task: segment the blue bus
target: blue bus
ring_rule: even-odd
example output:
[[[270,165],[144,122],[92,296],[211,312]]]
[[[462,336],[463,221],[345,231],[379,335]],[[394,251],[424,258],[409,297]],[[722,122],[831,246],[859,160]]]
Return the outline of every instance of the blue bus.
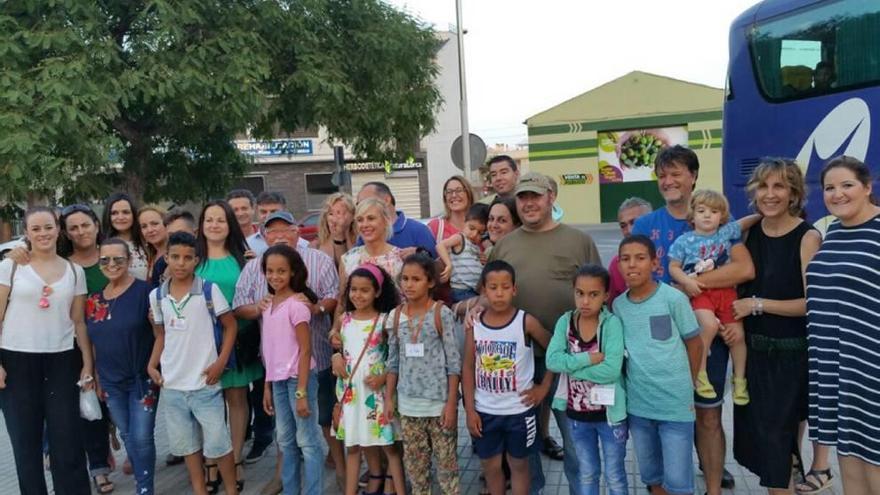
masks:
[[[880,166],[880,138],[873,138],[880,130],[880,122],[872,122],[872,117],[880,114],[880,0],[764,0],[743,13],[733,22],[730,33],[730,56],[723,116],[723,185],[734,215],[740,216],[748,212],[748,201],[744,189],[750,175],[762,157],[773,156],[795,158],[806,175],[808,189],[807,218],[821,227],[828,221],[818,177],[822,166],[830,158],[844,154],[863,160],[876,172]]]

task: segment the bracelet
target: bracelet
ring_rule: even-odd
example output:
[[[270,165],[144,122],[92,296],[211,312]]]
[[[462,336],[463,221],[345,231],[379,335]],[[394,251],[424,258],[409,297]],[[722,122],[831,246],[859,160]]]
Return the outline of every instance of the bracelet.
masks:
[[[751,316],[756,316],[757,314],[756,307],[757,309],[757,298],[754,294],[752,296]]]
[[[757,311],[758,315],[762,315],[764,311],[763,300],[764,299],[758,298],[757,301]]]

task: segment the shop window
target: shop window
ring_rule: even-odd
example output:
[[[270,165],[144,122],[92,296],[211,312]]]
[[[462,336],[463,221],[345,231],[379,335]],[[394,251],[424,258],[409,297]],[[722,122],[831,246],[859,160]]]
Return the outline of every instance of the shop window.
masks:
[[[338,187],[332,183],[332,173],[317,173],[315,174],[305,174],[306,196],[306,206],[308,210],[319,210],[322,206],[325,199],[331,194],[338,192]]]

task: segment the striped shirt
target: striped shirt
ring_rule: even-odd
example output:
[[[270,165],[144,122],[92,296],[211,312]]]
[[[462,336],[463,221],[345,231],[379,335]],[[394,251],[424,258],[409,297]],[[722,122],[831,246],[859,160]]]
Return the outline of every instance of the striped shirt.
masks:
[[[453,289],[467,289],[476,290],[483,267],[480,261],[480,247],[469,240],[462,234],[457,234],[460,235],[463,243],[458,253],[450,252],[450,260],[453,266],[453,271],[451,276],[450,285]]]
[[[307,285],[314,291],[320,300],[337,298],[339,286],[338,274],[333,259],[321,251],[306,247],[297,246],[297,250],[304,262],[308,271]],[[251,304],[256,304],[268,294],[268,285],[261,268],[261,257],[249,261],[242,271],[237,281],[233,303],[234,309]],[[331,314],[323,314],[313,315],[310,321],[310,330],[312,337],[312,353],[318,370],[323,370],[329,368],[332,352],[328,338],[331,322]]]
[[[836,445],[840,455],[854,456],[874,465],[880,465],[880,215],[860,225],[845,227],[838,222],[832,223],[821,247],[807,268],[807,307],[809,350],[809,418],[810,438],[826,445]]]

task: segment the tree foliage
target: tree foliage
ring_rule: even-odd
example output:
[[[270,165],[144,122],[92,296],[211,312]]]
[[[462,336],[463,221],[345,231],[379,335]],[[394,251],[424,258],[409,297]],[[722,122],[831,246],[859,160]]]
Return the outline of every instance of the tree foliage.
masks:
[[[439,95],[434,85],[437,41],[430,29],[379,0],[24,0],[0,3],[0,190],[11,202],[42,194],[62,200],[100,196],[119,186],[146,200],[192,200],[218,194],[250,165],[232,142],[243,133],[270,139],[278,131],[322,125],[332,137],[350,145],[359,155],[380,158],[409,149],[431,129]]]

